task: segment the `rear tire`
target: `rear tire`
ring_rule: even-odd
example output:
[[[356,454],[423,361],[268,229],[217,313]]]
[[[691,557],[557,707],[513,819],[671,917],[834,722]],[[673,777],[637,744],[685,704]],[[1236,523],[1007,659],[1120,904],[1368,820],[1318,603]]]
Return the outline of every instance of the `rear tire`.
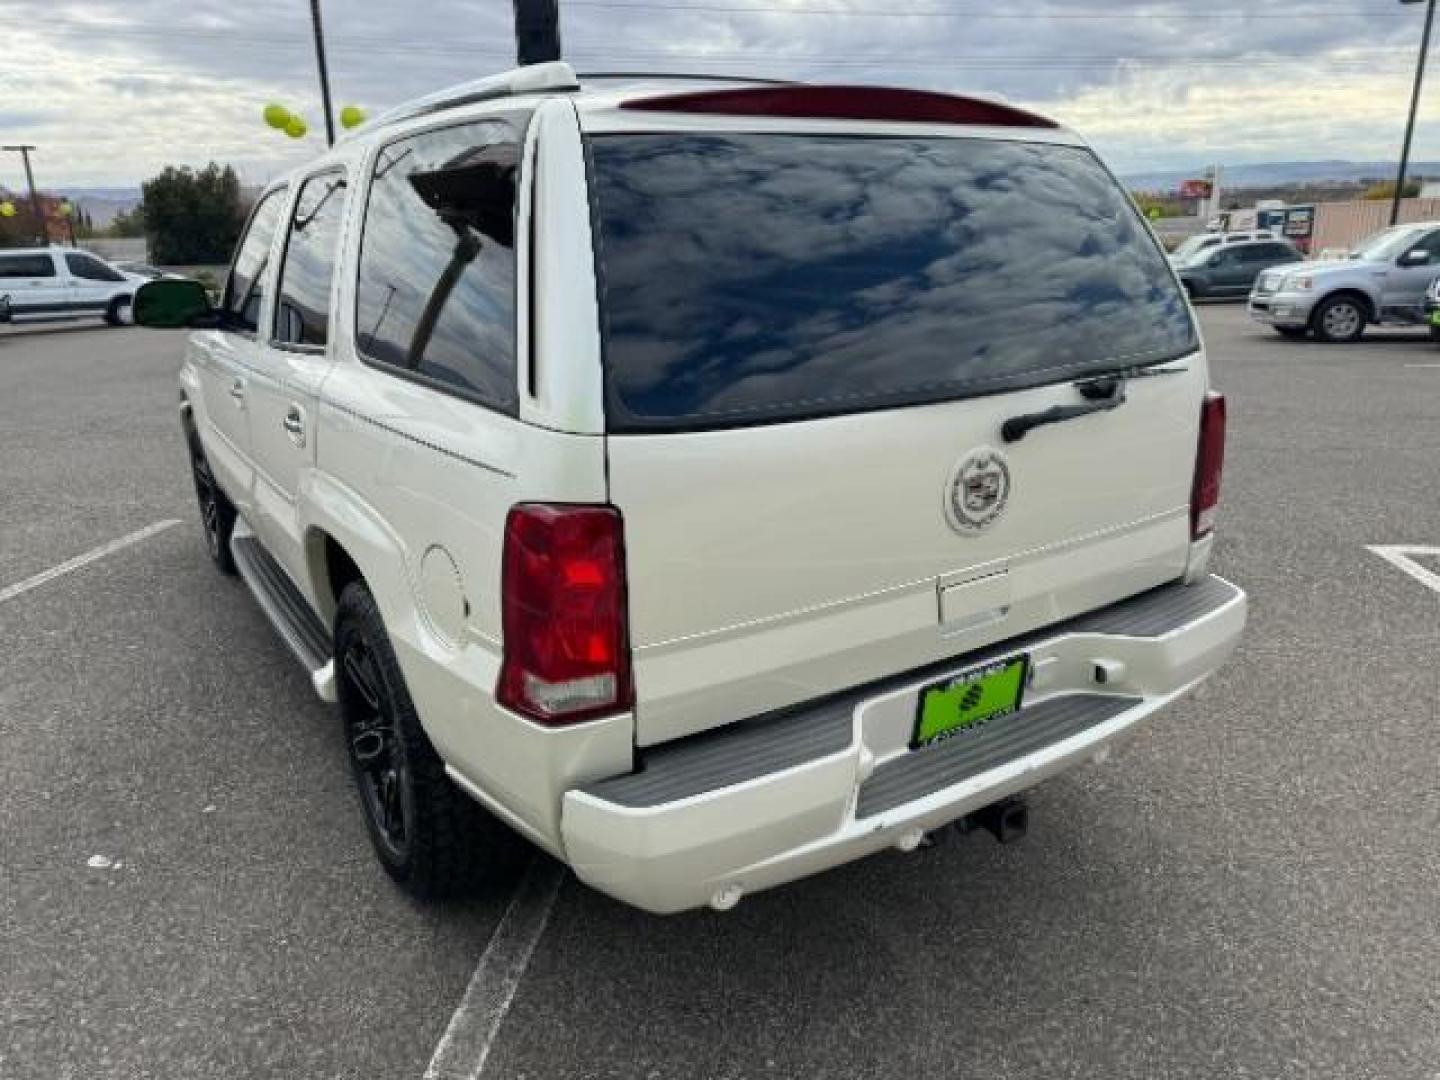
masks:
[[[191,449],[192,475],[200,511],[201,523],[209,556],[223,574],[234,576],[237,572],[230,545],[237,512],[218,484],[200,446],[192,434]]]
[[[1322,302],[1316,310],[1312,319],[1312,324],[1317,340],[1329,344],[1352,343],[1360,339],[1363,334],[1368,320],[1364,305],[1359,299],[1349,295],[1333,296]]]
[[[512,878],[524,846],[519,837],[453,784],[421,725],[375,601],[366,586],[357,580],[343,589],[336,614],[335,655],[338,700],[347,754],[374,852],[389,876],[411,895],[426,899],[470,893],[482,885]]]

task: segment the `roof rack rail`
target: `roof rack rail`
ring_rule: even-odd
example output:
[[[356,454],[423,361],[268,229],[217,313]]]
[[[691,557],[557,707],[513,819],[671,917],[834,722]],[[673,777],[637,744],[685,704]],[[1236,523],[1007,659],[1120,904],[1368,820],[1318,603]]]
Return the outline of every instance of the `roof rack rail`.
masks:
[[[615,72],[577,72],[577,79],[645,79],[668,80],[698,80],[786,86],[797,85],[797,81],[763,77],[706,73],[651,71],[637,71]]]
[[[399,105],[376,118],[375,127],[463,105],[531,93],[576,91],[580,88],[572,66],[562,60],[525,66],[494,75],[453,86]]]

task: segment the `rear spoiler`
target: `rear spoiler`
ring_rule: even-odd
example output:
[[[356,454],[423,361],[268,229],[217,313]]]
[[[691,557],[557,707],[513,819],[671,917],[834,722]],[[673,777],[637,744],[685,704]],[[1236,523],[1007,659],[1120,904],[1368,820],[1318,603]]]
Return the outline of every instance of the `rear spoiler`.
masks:
[[[932,123],[1058,129],[1056,121],[1013,106],[984,99],[909,89],[867,86],[803,85],[765,86],[720,89],[634,99],[620,104],[621,109],[660,112]]]

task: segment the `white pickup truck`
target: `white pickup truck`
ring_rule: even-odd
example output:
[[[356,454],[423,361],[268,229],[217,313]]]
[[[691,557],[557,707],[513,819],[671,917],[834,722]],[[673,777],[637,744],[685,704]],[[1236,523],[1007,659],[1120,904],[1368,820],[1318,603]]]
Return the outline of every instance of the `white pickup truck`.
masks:
[[[385,870],[412,892],[434,895],[501,868],[516,833],[568,863],[585,883],[656,913],[716,906],[890,846],[906,850],[957,818],[989,824],[1002,837],[1023,826],[1012,798],[1046,777],[1094,758],[1212,673],[1235,647],[1247,614],[1244,592],[1209,573],[1226,417],[1189,306],[1159,246],[1111,175],[1081,139],[1044,118],[986,100],[908,90],[653,77],[583,79],[558,61],[465,85],[394,110],[265,191],[252,214],[217,310],[194,282],[154,281],[136,295],[141,324],[193,328],[180,377],[180,402],[210,554],[223,570],[238,569],[325,699],[337,701],[365,821]]]

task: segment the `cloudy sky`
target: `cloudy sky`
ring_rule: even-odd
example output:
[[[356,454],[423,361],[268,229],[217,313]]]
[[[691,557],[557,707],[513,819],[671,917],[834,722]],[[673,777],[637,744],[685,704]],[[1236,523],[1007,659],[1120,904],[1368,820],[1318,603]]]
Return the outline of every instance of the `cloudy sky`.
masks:
[[[694,70],[998,92],[1079,128],[1122,173],[1227,163],[1335,158],[1385,161],[1398,153],[1424,7],[1391,0],[1160,0],[561,0],[565,52],[580,70]],[[44,186],[133,186],[168,163],[232,162],[254,183],[324,148],[307,0],[5,0],[0,63],[0,143],[37,143],[37,180]],[[511,0],[323,0],[336,104],[357,103],[373,111],[435,88],[508,67],[512,58]],[[259,111],[268,100],[281,101],[310,120],[311,136],[295,143],[263,127]],[[1440,158],[1439,84],[1423,101],[1416,156]],[[17,155],[0,154],[0,185],[23,184]]]

